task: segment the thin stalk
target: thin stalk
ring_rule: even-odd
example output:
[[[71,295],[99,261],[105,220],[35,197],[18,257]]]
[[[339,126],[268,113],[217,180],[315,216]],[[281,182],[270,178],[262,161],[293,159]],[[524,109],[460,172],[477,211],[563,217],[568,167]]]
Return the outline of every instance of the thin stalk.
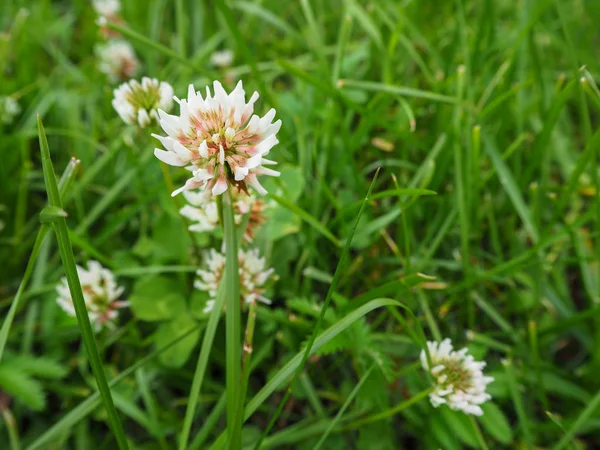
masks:
[[[96,344],[93,331],[90,322],[77,272],[73,251],[70,241],[65,218],[61,216],[56,216],[53,225],[70,292],[72,297],[78,322],[91,367],[97,383],[108,416],[110,427],[115,436],[119,449],[128,449],[127,441],[108,386]],[[50,156],[49,148],[41,119],[38,114],[38,129],[44,176],[49,203],[52,207],[63,208]]]
[[[21,448],[19,436],[18,431],[14,417],[12,413],[9,409],[2,410],[2,416],[8,432],[10,445],[10,450],[20,450]]]
[[[343,430],[351,430],[359,428],[367,424],[388,418],[404,410],[428,396],[433,391],[433,387],[422,391],[411,398],[400,403],[394,407],[384,411],[355,421],[343,427]]]
[[[240,295],[237,235],[232,200],[230,194],[223,200],[223,212],[226,253],[225,274],[223,280],[225,284],[226,319],[226,381],[227,403],[227,425],[229,448],[234,449],[241,448],[241,430],[243,416],[240,412],[239,404],[243,402],[241,398],[241,314]]]
[[[257,305],[256,301],[252,301],[249,306],[248,318],[246,328],[243,349],[242,376],[242,389],[240,399],[241,400],[238,404],[238,410],[236,414],[243,415],[244,401],[248,386],[251,369],[250,363],[253,351],[253,339],[256,320]]]
[[[301,362],[296,370],[292,379],[276,411],[262,435],[255,445],[255,450],[258,450],[265,436],[269,433],[283,409],[292,392],[292,388],[299,375],[302,371],[314,345],[319,329],[334,292],[335,292],[343,268],[348,257],[350,246],[360,219],[365,209],[379,174],[378,168],[372,180],[367,193],[355,220],[354,225],[345,243],[332,280],[318,318],[308,342],[302,355]]]

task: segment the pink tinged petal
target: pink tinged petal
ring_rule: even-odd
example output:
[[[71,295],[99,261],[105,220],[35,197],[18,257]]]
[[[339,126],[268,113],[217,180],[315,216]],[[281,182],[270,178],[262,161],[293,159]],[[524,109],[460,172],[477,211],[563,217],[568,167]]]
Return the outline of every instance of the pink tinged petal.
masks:
[[[193,178],[187,180],[185,184],[180,188],[174,191],[171,195],[173,197],[186,190],[189,190],[198,188],[204,184],[204,181],[201,182],[197,181]]]
[[[166,164],[179,167],[184,166],[188,163],[182,160],[176,153],[155,148],[154,155],[160,160]]]
[[[244,123],[253,112],[254,108],[254,104],[259,97],[259,96],[258,92],[254,92],[245,107],[241,118],[241,123]]]
[[[223,165],[225,160],[225,155],[224,150],[222,145],[220,143],[219,148],[219,161],[221,165]],[[217,195],[216,193],[215,195]]]
[[[228,186],[224,173],[222,173],[219,177],[217,181],[214,185],[212,189],[212,194],[215,196],[220,195],[226,191],[228,187]]]
[[[257,178],[254,174],[252,174],[247,177],[246,178],[247,182],[260,194],[263,195],[267,194],[267,192],[264,188],[259,182]]]
[[[204,140],[200,145],[198,149],[200,156],[204,158],[208,158],[209,157],[208,148],[206,140]]]
[[[234,129],[230,127],[225,131],[225,137],[227,141],[232,141],[235,137],[236,132],[235,131]]]

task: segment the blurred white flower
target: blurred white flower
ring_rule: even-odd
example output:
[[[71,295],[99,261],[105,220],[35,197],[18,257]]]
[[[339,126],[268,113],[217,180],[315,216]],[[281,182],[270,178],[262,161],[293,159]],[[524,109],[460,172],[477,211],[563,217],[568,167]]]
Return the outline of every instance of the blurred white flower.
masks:
[[[483,375],[483,369],[487,363],[474,361],[473,357],[467,354],[468,350],[464,348],[458,351],[454,351],[451,340],[447,338],[440,342],[427,342],[431,360],[432,367],[429,366],[424,349],[420,355],[421,363],[424,369],[429,371],[434,379],[434,390],[429,396],[434,408],[446,403],[453,410],[458,410],[471,415],[481,416],[483,412],[480,405],[492,398],[486,391],[487,385],[492,382],[495,378]]]
[[[254,104],[259,95],[255,92],[247,103],[241,80],[231,93],[227,94],[219,82],[214,80],[214,98],[207,86],[205,99],[190,85],[188,91],[188,98],[180,100],[180,116],[170,115],[159,109],[160,125],[168,136],[152,135],[161,141],[166,150],[155,149],[155,156],[165,163],[175,166],[187,166],[193,175],[183,186],[172,193],[174,195],[186,190],[196,189],[202,187],[216,196],[226,191],[231,184],[242,190],[247,191],[247,183],[261,194],[267,193],[257,179],[257,175],[280,176],[278,172],[263,166],[277,163],[264,158],[278,141],[276,135],[281,126],[281,119],[273,123],[275,110],[271,109],[263,118],[253,114]]]
[[[226,50],[218,51],[214,52],[211,56],[211,62],[214,66],[221,67],[226,67],[231,65],[233,61],[233,52],[227,49]]]
[[[98,67],[100,71],[106,74],[111,82],[116,82],[120,80],[131,78],[135,73],[139,65],[136,55],[131,45],[126,41],[118,39],[114,39],[97,47],[96,52],[98,59]]]
[[[9,96],[0,97],[0,116],[2,123],[7,124],[12,123],[16,115],[17,115],[21,112],[21,108],[18,102],[14,98]]]
[[[189,219],[193,222],[189,229],[196,232],[204,232],[213,231],[219,224],[218,209],[216,199],[209,191],[206,190],[202,191],[184,191],[183,194],[189,204],[180,209],[180,214]],[[233,198],[234,220],[237,225],[241,224],[245,219],[246,215],[249,215],[244,236],[245,242],[251,242],[254,238],[254,232],[265,220],[265,210],[268,206],[265,202],[253,195],[248,195],[243,192],[238,192],[233,194]]]
[[[172,107],[173,103],[173,89],[169,83],[165,82],[160,82],[156,79],[152,79],[147,77],[142,77],[141,84],[136,80],[131,80],[124,83],[114,90],[114,97],[112,104],[115,109],[124,122],[128,124],[137,124],[143,128],[153,121],[158,122],[158,115],[157,111],[159,108],[165,111],[169,111]]]
[[[128,302],[118,300],[124,289],[118,286],[111,271],[103,267],[96,261],[88,261],[87,270],[80,266],[76,266],[89,318],[96,331],[100,331],[104,327],[113,329],[118,315],[117,309],[128,306]],[[70,316],[76,316],[75,309],[68,285],[66,277],[63,277],[58,285],[56,289],[58,293],[57,302],[60,307]]]
[[[92,5],[95,11],[99,16],[108,18],[112,18],[118,15],[121,9],[121,4],[119,0],[93,0]]]
[[[239,249],[238,254],[240,285],[240,300],[243,305],[248,305],[253,302],[258,301],[262,302],[266,304],[271,304],[271,300],[263,296],[269,281],[275,281],[277,278],[272,268],[266,269],[266,264],[265,259],[260,257],[257,249],[247,250]],[[197,270],[198,277],[194,283],[196,288],[209,294],[210,298],[207,302],[203,312],[209,313],[214,307],[216,297],[218,288],[224,273],[226,259],[224,254],[212,249],[208,254],[206,258],[207,270]]]

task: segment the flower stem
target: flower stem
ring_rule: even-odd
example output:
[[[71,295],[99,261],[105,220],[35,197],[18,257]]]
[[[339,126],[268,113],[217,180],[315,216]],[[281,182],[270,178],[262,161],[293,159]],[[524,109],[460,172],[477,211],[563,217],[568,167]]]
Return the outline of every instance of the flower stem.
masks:
[[[433,391],[432,387],[422,391],[411,398],[400,403],[394,407],[379,413],[355,421],[343,427],[344,430],[349,430],[359,428],[366,424],[385,419],[394,415],[418,402],[429,395]]]
[[[470,420],[471,422],[476,435],[477,439],[479,445],[482,450],[488,450],[488,447],[486,443],[478,423],[475,418],[476,417],[470,416]]]
[[[245,335],[243,350],[242,373],[242,387],[240,401],[238,404],[238,410],[237,414],[241,415],[243,414],[244,402],[247,390],[251,368],[250,367],[250,363],[253,350],[253,340],[256,318],[257,304],[254,299],[249,305],[249,309]]]
[[[241,370],[240,295],[237,236],[232,201],[229,193],[222,203],[224,231],[226,251],[225,275],[224,280],[225,284],[226,318],[226,381],[227,403],[227,427],[229,442],[228,449],[241,449],[241,437],[242,415],[238,410],[238,405],[244,401],[241,397]]]

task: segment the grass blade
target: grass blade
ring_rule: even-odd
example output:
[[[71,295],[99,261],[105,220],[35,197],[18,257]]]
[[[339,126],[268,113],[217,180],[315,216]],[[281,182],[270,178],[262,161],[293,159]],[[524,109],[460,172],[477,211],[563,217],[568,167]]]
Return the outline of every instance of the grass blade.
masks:
[[[343,415],[345,411],[358,393],[363,384],[371,373],[375,366],[373,364],[368,370],[361,378],[357,384],[351,392],[346,400],[338,412],[335,417],[330,423],[328,427],[321,437],[317,444],[315,445],[314,450],[320,449],[323,444],[330,433],[340,420]]]
[[[350,246],[360,219],[364,211],[379,174],[379,168],[375,174],[369,188],[362,205],[358,213],[353,227],[343,249],[334,274],[333,279],[328,291],[318,319],[315,324],[308,343],[304,351],[301,362],[295,373],[292,381],[270,422],[262,436],[256,444],[255,449],[259,449],[262,441],[272,428],[291,394],[293,384],[302,370],[309,356],[316,339],[318,331],[330,302],[333,294],[337,288],[337,284],[349,253]]]
[[[110,425],[120,449],[128,449],[127,441],[108,386],[90,322],[77,272],[74,256],[69,237],[65,218],[58,216],[53,224],[65,273],[75,309],[78,323],[89,359],[109,420]],[[44,176],[49,203],[52,206],[62,207],[59,191],[52,164],[48,144],[41,119],[38,115],[38,126],[40,146]]]

